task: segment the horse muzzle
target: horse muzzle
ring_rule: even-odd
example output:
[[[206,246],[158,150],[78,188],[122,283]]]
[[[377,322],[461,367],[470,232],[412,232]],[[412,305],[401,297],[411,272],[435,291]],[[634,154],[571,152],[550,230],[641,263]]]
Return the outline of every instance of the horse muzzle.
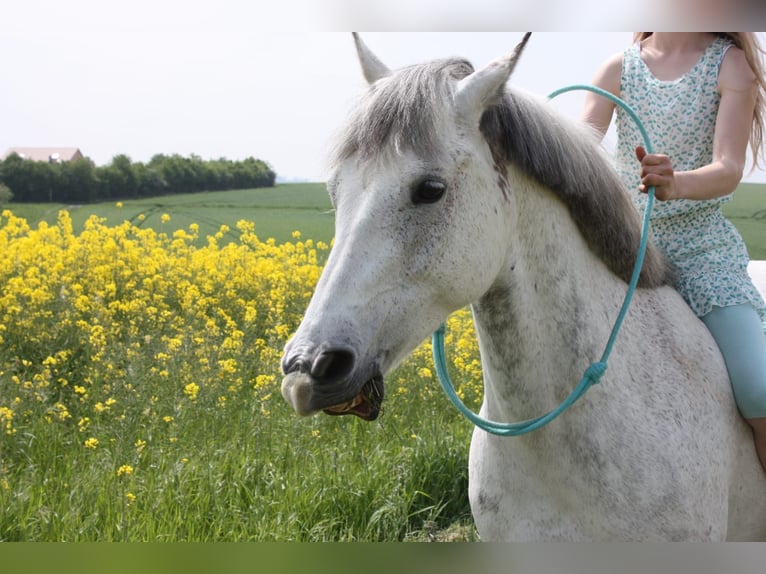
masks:
[[[283,360],[283,370],[285,374],[281,387],[282,395],[299,416],[309,416],[321,411],[334,416],[351,414],[368,421],[374,420],[379,416],[384,395],[383,377],[377,366],[370,369],[368,375],[355,370],[356,355],[349,347],[320,350],[314,357],[286,354]]]
[[[355,415],[367,421],[373,421],[380,415],[384,394],[384,388],[383,377],[378,373],[364,383],[359,391],[350,397],[339,401],[330,396],[322,397],[321,393],[317,393],[317,382],[308,373],[297,371],[286,375],[282,381],[281,392],[284,398],[300,416],[311,416],[321,411],[331,416],[348,415]]]

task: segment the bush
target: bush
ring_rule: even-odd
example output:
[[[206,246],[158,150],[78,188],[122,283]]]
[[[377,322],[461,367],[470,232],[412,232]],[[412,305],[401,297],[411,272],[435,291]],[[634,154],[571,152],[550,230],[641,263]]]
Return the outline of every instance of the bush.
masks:
[[[0,206],[10,202],[13,198],[13,194],[8,186],[0,182]]]

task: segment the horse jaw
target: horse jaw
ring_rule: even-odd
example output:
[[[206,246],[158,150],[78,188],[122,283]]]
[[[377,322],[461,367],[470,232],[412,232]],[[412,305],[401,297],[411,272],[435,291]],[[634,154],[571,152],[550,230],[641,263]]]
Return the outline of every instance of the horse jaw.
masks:
[[[380,61],[361,39],[358,34],[354,31],[353,36],[364,77],[369,84],[373,84],[378,80],[390,74],[389,68]]]
[[[455,93],[455,106],[459,116],[467,119],[470,124],[476,126],[485,110],[498,98],[502,95],[505,85],[513,71],[532,33],[528,32],[510,55],[491,62],[486,66],[459,81]]]

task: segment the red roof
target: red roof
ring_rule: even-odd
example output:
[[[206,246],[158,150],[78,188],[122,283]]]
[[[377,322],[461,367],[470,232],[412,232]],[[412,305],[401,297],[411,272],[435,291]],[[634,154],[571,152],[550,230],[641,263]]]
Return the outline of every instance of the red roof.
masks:
[[[46,162],[55,163],[83,158],[83,155],[79,149],[74,147],[14,147],[8,149],[4,155],[3,160],[13,153],[17,154],[22,158]]]

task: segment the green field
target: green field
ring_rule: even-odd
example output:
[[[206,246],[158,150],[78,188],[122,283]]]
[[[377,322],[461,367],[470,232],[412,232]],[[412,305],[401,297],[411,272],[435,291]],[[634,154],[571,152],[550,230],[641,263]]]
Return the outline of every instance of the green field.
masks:
[[[173,195],[142,199],[74,206],[58,204],[33,204],[13,203],[8,206],[15,215],[27,219],[31,225],[43,220],[53,224],[60,209],[69,209],[75,230],[81,229],[85,221],[93,214],[105,218],[107,225],[116,225],[128,220],[140,227],[146,226],[170,234],[180,228],[188,229],[191,223],[199,224],[199,235],[201,239],[218,232],[222,225],[229,227],[228,237],[233,240],[238,238],[237,220],[255,221],[258,238],[265,240],[272,237],[279,243],[291,240],[293,231],[299,230],[304,237],[327,242],[333,237],[334,218],[330,202],[323,183],[281,184],[272,188]],[[163,214],[170,215],[170,220],[164,223],[160,220]]]
[[[754,184],[742,183],[735,193],[733,201],[724,205],[723,211],[726,216],[739,230],[747,245],[751,260],[766,260],[766,184]]]
[[[9,206],[16,216],[24,217],[32,224],[44,220],[54,224],[58,210],[68,207],[76,230],[81,229],[85,220],[93,214],[106,218],[106,223],[112,225],[128,220],[140,226],[148,226],[171,233],[177,229],[186,228],[193,222],[200,226],[200,239],[216,233],[222,225],[228,226],[229,239],[236,239],[239,233],[235,226],[236,222],[243,219],[255,222],[257,235],[263,240],[273,237],[279,243],[291,240],[293,231],[300,230],[302,237],[328,242],[333,236],[333,211],[323,183],[301,183],[297,184],[280,184],[273,188],[163,196],[154,198],[122,201],[120,207],[114,202],[77,206],[67,206],[59,204],[13,204]],[[742,183],[731,202],[724,205],[724,213],[735,225],[743,236],[748,247],[751,259],[766,260],[766,184],[754,184]],[[170,215],[170,220],[163,224],[160,219],[163,214]]]

